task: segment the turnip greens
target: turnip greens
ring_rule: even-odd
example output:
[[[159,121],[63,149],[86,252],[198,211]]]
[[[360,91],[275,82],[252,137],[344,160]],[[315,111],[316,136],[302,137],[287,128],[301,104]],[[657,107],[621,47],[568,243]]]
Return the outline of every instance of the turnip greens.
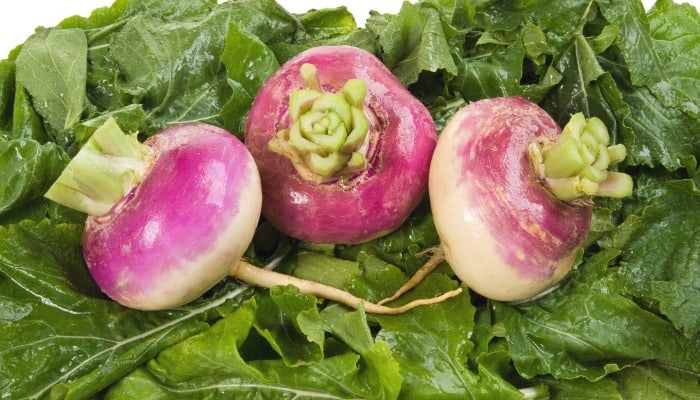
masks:
[[[368,399],[429,399],[614,398],[695,399],[700,392],[700,197],[697,158],[700,153],[700,16],[694,7],[661,0],[647,14],[639,1],[586,0],[528,1],[424,0],[404,3],[398,14],[371,14],[361,29],[345,8],[315,10],[293,16],[272,0],[218,2],[207,0],[118,0],[110,7],[98,9],[88,18],[69,17],[53,28],[42,28],[0,63],[0,399],[177,399],[181,398]],[[112,116],[126,133],[138,131],[143,139],[172,124],[200,121],[218,125],[242,137],[247,112],[260,85],[285,61],[306,48],[330,44],[354,45],[374,53],[431,111],[439,129],[466,101],[517,94],[538,103],[561,124],[576,112],[600,118],[629,153],[620,168],[633,176],[635,191],[631,198],[596,200],[592,229],[580,261],[557,290],[535,301],[517,305],[485,300],[472,292],[396,316],[371,315],[301,294],[292,286],[257,291],[228,278],[194,302],[170,311],[146,312],[127,309],[101,295],[85,270],[81,249],[84,216],[43,199],[43,194],[95,129]],[[277,264],[278,270],[346,289],[361,298],[377,301],[391,294],[428,258],[423,251],[439,243],[426,200],[399,230],[372,241],[354,245],[321,245],[291,240],[262,222],[245,257],[257,265]],[[461,285],[444,265],[399,302],[438,295]]]

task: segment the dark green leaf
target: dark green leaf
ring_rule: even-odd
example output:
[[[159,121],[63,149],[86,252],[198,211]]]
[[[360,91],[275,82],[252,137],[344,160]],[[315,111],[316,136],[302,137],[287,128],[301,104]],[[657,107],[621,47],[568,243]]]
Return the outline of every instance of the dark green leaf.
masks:
[[[438,398],[447,399],[507,398],[517,398],[515,389],[505,381],[492,380],[488,375],[483,377],[467,368],[467,357],[474,344],[468,338],[474,326],[475,309],[470,302],[467,293],[436,305],[420,307],[403,314],[395,316],[377,316],[373,317],[382,327],[376,339],[387,342],[400,365],[404,382],[400,397],[409,399]],[[401,298],[401,302],[421,298],[429,298],[455,288],[455,282],[441,273],[429,276],[420,286]]]
[[[245,117],[257,92],[265,80],[280,66],[273,52],[257,37],[239,29],[235,23],[229,23],[225,46],[221,55],[221,62],[225,65],[228,82],[232,90],[232,94],[228,101],[224,104],[221,111],[224,125],[231,132],[243,139]]]
[[[316,297],[301,294],[295,286],[270,288],[269,295],[258,296],[258,307],[260,311],[256,313],[256,317],[254,325],[259,334],[267,340],[272,348],[280,355],[285,363],[290,366],[304,365],[317,362],[323,359],[323,351],[324,341],[323,326],[316,303]]]
[[[12,117],[11,137],[17,139],[24,138],[36,140],[43,143],[51,139],[48,134],[41,118],[37,113],[26,90],[20,85],[16,86],[14,98],[14,105]]]
[[[656,198],[643,212],[623,249],[623,265],[621,271],[626,283],[626,289],[631,296],[642,299],[647,303],[657,304],[661,312],[689,337],[696,335],[700,329],[700,193],[690,180],[669,182],[663,195]]]
[[[600,86],[616,117],[622,140],[628,149],[628,156],[625,162],[634,165],[642,165],[652,167],[660,164],[671,172],[684,167],[692,171],[697,164],[697,154],[700,154],[700,125],[693,119],[674,108],[667,108],[646,88],[633,88],[627,77],[618,71],[614,76],[614,84],[606,83]],[[605,82],[613,81],[605,76]]]
[[[159,19],[143,15],[131,19],[114,39],[108,56],[118,65],[120,75],[117,83],[119,90],[132,95],[135,103],[142,103],[147,114],[145,133],[153,133],[172,123],[188,121],[200,121],[220,124],[219,110],[230,93],[218,57],[223,47],[226,26],[221,21],[228,16],[218,12],[201,21],[163,23]]]
[[[700,388],[698,384],[700,377],[698,373],[691,373],[655,363],[644,363],[632,368],[626,369],[615,375],[614,377],[620,388],[621,398],[626,399],[672,399],[691,400],[696,398],[699,392]]]
[[[259,397],[281,399],[354,399],[361,398],[384,399],[395,399],[401,382],[397,364],[393,360],[385,343],[372,342],[363,312],[351,312],[338,308],[328,314],[330,329],[342,339],[351,336],[358,337],[357,332],[366,333],[358,340],[348,340],[361,354],[350,352],[330,356],[309,365],[290,366],[279,359],[259,360],[246,363],[241,356],[240,349],[245,346],[255,319],[264,318],[268,308],[258,308],[257,303],[251,300],[216,324],[210,329],[164,351],[144,369],[138,369],[112,388],[107,395],[107,399],[125,399],[135,395],[155,399],[177,399],[183,393],[192,398],[219,398],[254,399]]]
[[[8,129],[13,107],[13,101],[15,86],[15,71],[14,64],[7,60],[0,60],[0,131]]]
[[[417,81],[421,72],[426,71],[436,72],[441,69],[453,76],[458,73],[456,65],[452,57],[451,43],[459,35],[456,31],[443,21],[439,11],[429,5],[429,3],[415,4],[404,2],[399,14],[390,19],[388,25],[383,25],[373,21],[371,16],[367,23],[368,28],[380,35],[379,43],[382,49],[382,58],[385,63],[406,87]]]
[[[574,379],[582,377],[590,381],[597,381],[612,373],[646,360],[656,360],[674,365],[691,372],[699,367],[693,359],[698,350],[685,341],[680,333],[664,318],[644,309],[622,294],[622,283],[616,270],[606,267],[620,252],[615,250],[607,250],[596,254],[579,267],[581,272],[572,275],[566,286],[537,301],[513,307],[495,303],[496,321],[503,322],[514,364],[520,373],[527,378],[548,373],[558,379]]]
[[[10,212],[16,211],[26,204],[42,197],[46,191],[68,163],[68,156],[54,143],[41,144],[31,139],[15,139],[7,141],[0,141],[0,182],[4,182],[0,188],[0,216]]]
[[[287,398],[373,399],[472,398],[693,398],[698,389],[700,349],[697,270],[697,158],[700,153],[698,114],[698,14],[692,7],[660,0],[646,16],[640,1],[578,0],[419,0],[406,3],[396,15],[373,13],[362,30],[344,7],[292,15],[273,0],[118,0],[86,17],[68,17],[56,28],[44,29],[0,63],[0,145],[17,150],[2,167],[0,226],[0,398],[75,398],[142,399]],[[216,123],[238,134],[256,90],[277,66],[300,51],[321,44],[354,45],[376,53],[431,111],[440,128],[459,107],[486,96],[519,95],[535,100],[561,123],[578,110],[603,118],[616,142],[624,143],[630,156],[620,167],[635,177],[635,194],[622,200],[598,201],[582,262],[556,291],[529,304],[508,305],[465,294],[441,304],[419,308],[399,316],[375,316],[307,296],[291,288],[249,290],[228,279],[201,298],[181,309],[150,313],[128,310],[103,297],[93,283],[80,254],[83,217],[42,199],[44,188],[102,118],[111,115],[148,136],[169,123],[196,120]],[[371,242],[347,246],[300,243],[279,233],[263,219],[245,257],[258,264],[281,259],[278,270],[322,281],[375,301],[391,294],[427,259],[425,251],[440,244],[427,201],[395,232]],[[445,262],[429,279],[398,302],[437,295],[460,285]],[[40,72],[53,83],[41,89],[14,78],[16,72],[26,78]],[[70,102],[58,103],[54,90],[63,78],[75,91]],[[87,77],[79,78],[69,69],[78,58],[85,61]],[[61,61],[47,70],[33,56],[44,61],[57,54]],[[60,42],[50,35],[66,35]]]
[[[669,0],[659,1],[648,18],[641,2],[597,0],[602,12],[606,19],[620,27],[620,35],[619,46],[628,66],[633,86],[648,88],[665,107],[678,110],[697,120],[700,115],[700,72],[697,67],[697,61],[700,57],[700,16],[695,8],[688,5],[678,5]]]
[[[81,252],[82,225],[57,224],[46,221],[39,223],[27,222],[0,228],[0,355],[3,361],[0,382],[4,394],[12,398],[45,398],[51,390],[53,398],[89,398],[172,344],[208,327],[204,321],[208,312],[242,293],[242,289],[233,287],[178,310],[148,313],[127,309],[101,296],[86,271]]]

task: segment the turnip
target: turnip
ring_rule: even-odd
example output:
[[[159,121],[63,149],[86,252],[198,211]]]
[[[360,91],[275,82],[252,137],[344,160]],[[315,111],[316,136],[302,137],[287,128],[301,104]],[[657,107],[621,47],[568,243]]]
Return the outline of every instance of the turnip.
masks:
[[[83,238],[84,256],[90,273],[102,291],[115,301],[132,308],[148,310],[169,308],[181,305],[199,296],[227,275],[251,242],[259,217],[262,198],[256,166],[242,142],[227,132],[209,125],[198,123],[177,125],[152,136],[141,144],[134,135],[124,135],[114,120],[110,120],[97,130],[45,196],[88,214]]]
[[[256,267],[241,259],[252,240],[261,212],[262,193],[259,176],[254,160],[242,142],[225,130],[203,123],[187,123],[174,126],[152,136],[141,144],[135,134],[124,134],[113,119],[108,119],[88,140],[46,194],[47,198],[88,214],[83,237],[84,256],[89,272],[103,292],[112,299],[128,307],[145,310],[174,308],[197,298],[228,275],[257,286],[296,285],[302,292],[338,301],[355,308],[362,306],[370,313],[400,313],[420,305],[433,303],[458,294],[459,289],[435,298],[418,300],[400,307],[386,307],[370,303],[341,290]]]
[[[624,197],[632,193],[632,181],[629,175],[608,170],[609,165],[622,161],[626,153],[623,145],[610,145],[608,130],[598,118],[587,119],[580,113],[575,114],[563,129],[538,105],[519,97],[504,97],[482,100],[469,104],[454,115],[441,133],[430,167],[429,195],[436,228],[441,240],[441,248],[417,277],[396,294],[406,291],[444,257],[459,278],[477,293],[492,299],[504,301],[522,301],[540,295],[556,285],[574,265],[589,232],[592,215],[592,196]]]
[[[316,243],[359,243],[378,237],[398,228],[426,194],[430,161],[437,139],[435,124],[428,111],[373,54],[352,46],[320,46],[302,52],[288,61],[269,78],[257,94],[247,119],[245,141],[257,163],[261,175],[263,195],[263,215],[275,227],[291,237]]]

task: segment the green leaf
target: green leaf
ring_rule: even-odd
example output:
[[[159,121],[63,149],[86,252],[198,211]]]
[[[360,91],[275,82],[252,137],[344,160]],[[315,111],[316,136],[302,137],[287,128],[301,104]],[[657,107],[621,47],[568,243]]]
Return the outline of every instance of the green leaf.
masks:
[[[82,224],[57,224],[46,220],[38,223],[28,221],[0,228],[0,357],[3,361],[0,382],[4,395],[14,398],[46,398],[51,391],[52,398],[89,398],[153,357],[161,350],[208,327],[205,322],[209,312],[244,294],[244,289],[234,286],[213,293],[209,298],[200,300],[180,309],[148,313],[127,309],[103,297],[87,273],[81,250]]]
[[[255,90],[244,91],[249,85],[265,78],[273,64],[268,53],[259,47],[259,42],[267,43],[288,38],[299,23],[272,1],[224,2],[205,15],[168,21],[143,13],[131,18],[112,40],[108,56],[114,63],[119,72],[116,86],[120,92],[131,96],[133,102],[142,104],[147,113],[146,126],[141,130],[148,135],[172,123],[191,121],[200,121],[220,125],[224,124],[221,108],[226,104],[226,112],[234,114],[226,116],[228,129],[239,131],[240,126],[235,126]],[[242,49],[253,50],[248,61],[263,61],[266,67],[250,81],[240,74],[232,74],[239,81],[233,82],[234,86],[242,84],[243,93],[233,93],[221,58],[230,23],[241,31],[258,37],[257,42],[248,36]],[[242,99],[231,100],[232,95],[243,95]],[[252,67],[248,64],[242,64],[246,72]]]
[[[648,88],[665,107],[678,110],[697,120],[700,115],[700,73],[697,67],[697,61],[700,57],[700,16],[695,8],[689,5],[678,5],[669,0],[658,1],[648,18],[641,2],[619,2],[607,0],[598,0],[602,14],[611,22],[620,27],[619,46],[628,66],[633,86]]]
[[[233,375],[241,380],[259,380],[264,378],[258,371],[246,364],[238,350],[247,338],[254,323],[257,306],[255,300],[248,300],[240,307],[227,316],[217,322],[209,329],[163,351],[153,360],[148,365],[148,369],[161,380],[168,383],[188,381],[193,388],[193,380],[208,380],[213,377],[224,379]]]
[[[608,264],[620,253],[616,250],[606,250],[591,256],[570,278],[563,287],[537,301],[516,306],[495,303],[495,321],[503,323],[514,364],[521,375],[530,378],[540,375],[549,374],[558,379],[570,379],[583,378],[595,382],[613,373],[647,360],[655,360],[673,365],[687,371],[697,370],[698,366],[694,358],[699,349],[685,340],[669,321],[641,307],[623,294],[621,277],[615,269],[607,269]]]
[[[386,25],[370,16],[367,22],[368,29],[375,32],[380,36],[379,43],[383,51],[382,58],[387,67],[394,73],[405,86],[409,85],[417,81],[421,72],[426,71],[436,72],[442,70],[451,75],[458,75],[457,67],[452,57],[451,45],[460,34],[443,21],[439,11],[426,2],[418,4],[404,2],[400,11],[397,15],[392,17]]]
[[[400,372],[401,366],[393,356],[392,349],[385,342],[374,339],[367,321],[367,317],[363,310],[348,311],[342,307],[336,305],[325,308],[322,314],[327,331],[346,344],[355,352],[361,355],[361,365],[354,381],[358,384],[382,389],[374,395],[376,398],[389,399],[397,398],[401,389],[403,379]]]
[[[486,376],[482,377],[467,367],[467,357],[473,346],[467,335],[474,327],[475,309],[466,293],[435,305],[416,308],[404,314],[393,316],[372,316],[381,327],[376,339],[386,342],[399,363],[404,381],[401,391],[401,398],[417,398],[469,399],[486,398],[519,398],[513,394],[518,392],[509,384],[502,380],[498,382]],[[431,274],[421,285],[399,299],[401,303],[420,298],[429,298],[449,290],[455,289],[455,282],[443,274]],[[483,382],[496,383],[495,385],[487,385]]]
[[[362,354],[369,353],[374,345],[374,341],[372,334],[368,325],[366,315],[362,309],[353,311],[348,311],[344,306],[336,305],[332,305],[325,308],[322,313],[325,329],[341,340],[357,353]]]
[[[401,269],[395,265],[386,261],[376,254],[376,250],[372,248],[372,244],[367,244],[367,246],[355,246],[353,250],[357,252],[353,259],[360,263],[361,270],[361,274],[351,274],[345,283],[345,288],[356,296],[371,301],[378,301],[391,295],[404,283],[407,278],[406,273]]]
[[[602,92],[611,106],[617,120],[622,140],[628,150],[628,155],[625,162],[631,165],[641,165],[653,167],[659,164],[672,172],[684,167],[693,172],[697,163],[697,156],[700,152],[700,142],[694,139],[700,134],[700,126],[697,121],[677,109],[665,107],[648,88],[635,88],[622,72],[617,72],[610,78],[603,76],[604,82],[615,82],[601,85]]]
[[[0,165],[4,166],[0,170],[0,182],[4,182],[0,189],[0,216],[19,210],[28,203],[41,198],[46,191],[68,163],[68,158],[61,148],[53,143],[41,144],[34,140],[28,139],[16,139],[7,141],[0,141]]]
[[[289,274],[299,278],[311,280],[341,289],[345,287],[347,282],[354,276],[361,273],[358,262],[340,259],[333,256],[312,251],[304,251],[292,256],[283,262],[278,268]]]
[[[304,29],[295,37],[295,42],[306,42],[324,40],[330,39],[351,34],[357,30],[357,26],[355,20],[355,16],[348,11],[347,7],[344,6],[335,8],[326,8],[318,10],[312,9],[305,13],[298,16],[299,20]]]
[[[12,116],[12,120],[11,137],[17,139],[24,138],[36,140],[43,143],[51,139],[48,134],[41,118],[36,111],[32,104],[31,99],[24,87],[18,84],[15,90],[14,105]]]
[[[13,63],[8,60],[0,60],[0,131],[7,129],[11,117],[13,105],[13,96],[15,84],[15,67]]]
[[[665,192],[644,209],[635,230],[629,234],[630,238],[623,248],[621,273],[625,280],[625,289],[631,296],[641,299],[648,304],[658,304],[659,310],[670,319],[676,327],[684,332],[687,337],[693,337],[700,329],[700,240],[700,193],[691,180],[667,182]]]
[[[226,66],[226,74],[233,93],[221,110],[224,125],[228,130],[242,138],[244,129],[245,117],[257,92],[265,81],[280,66],[273,52],[257,37],[240,29],[235,23],[230,22],[226,36],[225,46],[221,55],[221,62]]]
[[[377,282],[376,289],[380,288],[380,283],[385,280],[388,292],[383,295],[388,295],[398,288],[393,285],[401,285],[401,280],[414,273],[425,263],[429,256],[425,251],[439,245],[439,239],[429,207],[428,202],[423,202],[411,214],[401,227],[371,242],[350,246],[341,246],[337,254],[341,257],[354,260],[361,263],[364,270],[363,274],[369,281],[370,275],[374,276],[372,280]],[[397,275],[400,270],[404,271],[405,275]],[[392,276],[399,277],[396,281]]]
[[[218,322],[211,328],[164,351],[144,368],[136,370],[119,383],[113,386],[107,394],[106,399],[128,399],[136,395],[150,399],[178,399],[185,393],[190,397],[207,398],[219,396],[252,399],[262,396],[266,398],[333,399],[354,399],[359,398],[396,399],[401,381],[397,363],[393,360],[386,344],[379,342],[374,343],[368,335],[357,335],[356,331],[367,333],[369,329],[361,311],[348,312],[338,307],[326,314],[330,316],[327,324],[341,339],[350,336],[363,338],[353,341],[361,354],[345,350],[338,354],[329,355],[317,362],[292,367],[279,358],[259,359],[260,353],[253,355],[253,360],[247,362],[240,356],[254,339],[250,337],[251,329],[256,319],[264,318],[268,308],[259,308],[257,300],[250,300]],[[259,350],[259,345],[252,350]]]
[[[83,31],[79,29],[43,29],[33,35],[24,43],[16,61],[16,80],[32,95],[32,102],[37,111],[45,120],[55,133],[59,132],[70,127],[78,121],[83,111],[87,76],[87,40]]]
[[[217,5],[215,0],[117,0],[110,6],[96,9],[88,17],[76,16],[69,17],[58,23],[61,28],[79,28],[85,30],[89,46],[88,58],[90,67],[88,71],[87,96],[90,102],[102,110],[117,109],[131,104],[130,97],[125,96],[118,91],[114,83],[115,76],[118,72],[118,68],[108,55],[113,39],[129,20],[141,14],[146,14],[154,16],[164,21],[169,21],[187,18],[205,14]]]
[[[693,7],[660,0],[646,16],[640,1],[579,0],[545,1],[420,0],[406,3],[397,15],[373,13],[362,30],[344,7],[291,15],[273,0],[118,0],[86,17],[68,17],[52,30],[44,28],[0,63],[0,148],[9,149],[0,162],[0,341],[0,397],[144,399],[215,398],[326,398],[331,399],[460,398],[693,398],[698,389],[699,364],[697,256],[697,157],[700,152],[698,113],[698,16]],[[581,263],[554,292],[529,304],[509,305],[466,294],[398,316],[376,316],[303,295],[291,288],[251,290],[228,279],[194,302],[177,310],[147,313],[126,309],[105,298],[90,278],[81,255],[82,215],[71,214],[42,198],[43,188],[102,118],[114,115],[146,136],[171,123],[198,120],[216,123],[242,136],[241,124],[259,85],[282,63],[302,50],[322,43],[359,46],[377,54],[431,111],[439,125],[465,103],[485,97],[518,94],[537,101],[560,122],[579,110],[602,118],[617,141],[626,144],[629,156],[619,167],[635,176],[635,195],[623,200],[596,202],[595,217]],[[263,222],[245,257],[257,263],[283,258],[279,270],[328,283],[374,301],[390,295],[427,259],[424,251],[440,244],[427,200],[400,229],[382,238],[357,245],[320,246],[294,241]],[[399,301],[435,296],[459,284],[446,262],[421,285]],[[57,103],[55,86],[69,78],[76,89],[70,102]],[[67,70],[80,58],[88,66],[86,79]],[[46,68],[32,57],[45,61],[57,54],[60,66]],[[25,80],[34,80],[34,72],[48,74],[28,84],[15,76],[22,66]]]
[[[620,388],[621,398],[626,399],[636,398],[641,399],[678,399],[691,400],[696,398],[698,393],[699,388],[698,381],[699,377],[697,373],[689,373],[685,371],[675,369],[661,364],[651,363],[643,363],[635,367],[624,370],[614,376]]]
[[[350,352],[327,357],[317,364],[287,369],[280,368],[280,363],[275,361],[256,361],[250,362],[275,384],[255,383],[248,388],[248,392],[258,396],[262,395],[271,398],[326,399],[373,399],[382,400],[397,399],[398,388],[401,384],[398,364],[392,359],[390,350],[385,343],[378,342],[369,359]]]
[[[227,16],[222,13],[216,13],[203,20],[193,21],[187,24],[182,21],[164,23],[159,19],[145,15],[140,15],[130,20],[114,38],[107,56],[117,64],[120,74],[116,84],[119,90],[132,96],[135,103],[142,103],[147,114],[146,127],[141,130],[149,135],[173,123],[189,121],[199,121],[220,124],[219,108],[230,94],[218,57],[223,47],[225,28],[221,20]]]
[[[133,104],[112,111],[108,111],[94,116],[92,118],[83,120],[69,131],[74,139],[71,146],[74,150],[73,155],[90,138],[97,128],[104,124],[109,118],[114,118],[117,123],[122,130],[127,133],[131,133],[138,132],[140,126],[144,123],[146,116],[141,104]]]
[[[268,295],[258,296],[258,307],[260,312],[256,313],[255,328],[258,332],[282,358],[287,365],[291,366],[302,365],[317,362],[323,359],[323,349],[324,341],[323,326],[316,303],[316,298],[312,296],[301,294],[298,288],[292,286],[280,287],[271,288]]]
[[[540,380],[547,387],[548,395],[547,399],[556,400],[620,400],[634,398],[645,398],[643,397],[624,397],[620,392],[617,381],[612,378],[604,378],[595,382],[591,382],[585,379],[557,380],[549,378],[545,378]],[[649,397],[653,399],[658,397]]]
[[[538,101],[555,85],[559,83],[561,75],[553,69],[548,70],[541,78],[537,77],[537,81],[529,84],[524,84],[524,73],[523,66],[526,55],[525,49],[521,40],[505,46],[501,46],[485,51],[484,55],[466,59],[459,66],[459,75],[450,82],[450,88],[459,93],[465,100],[472,101],[484,98],[519,95],[527,97],[534,101]]]

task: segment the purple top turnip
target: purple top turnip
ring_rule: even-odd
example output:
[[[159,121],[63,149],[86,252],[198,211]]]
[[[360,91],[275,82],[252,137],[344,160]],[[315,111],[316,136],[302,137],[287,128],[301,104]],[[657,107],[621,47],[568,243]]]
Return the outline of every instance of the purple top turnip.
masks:
[[[435,125],[428,111],[391,73],[375,56],[365,50],[348,46],[321,46],[304,51],[291,59],[270,77],[256,96],[246,123],[245,140],[259,168],[264,196],[262,214],[279,230],[292,237],[311,242],[328,243],[359,243],[381,236],[399,227],[426,194],[430,160],[437,138]]]
[[[228,132],[207,124],[191,123],[171,127],[139,143],[134,136],[124,135],[112,119],[96,131],[46,196],[88,214],[83,237],[84,256],[91,275],[102,290],[112,299],[131,308],[150,310],[176,307],[198,297],[228,274],[250,244],[259,218],[262,198],[257,170],[254,161],[242,142]]]
[[[536,296],[556,284],[575,263],[589,231],[592,212],[591,196],[622,197],[631,194],[632,182],[628,175],[607,170],[609,165],[625,158],[625,148],[620,145],[610,146],[607,129],[598,118],[585,119],[582,114],[575,114],[562,132],[554,120],[536,104],[519,97],[504,97],[477,101],[459,110],[450,120],[441,134],[430,167],[429,193],[432,210],[445,258],[458,276],[473,290],[492,299],[506,301],[520,301]]]

